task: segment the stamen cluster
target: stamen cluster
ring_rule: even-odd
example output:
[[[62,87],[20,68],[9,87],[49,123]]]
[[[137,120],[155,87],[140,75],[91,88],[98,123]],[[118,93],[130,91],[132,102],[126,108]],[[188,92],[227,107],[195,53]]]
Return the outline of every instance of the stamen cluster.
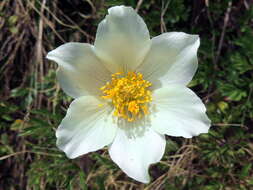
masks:
[[[149,113],[148,108],[148,103],[152,100],[151,93],[148,88],[153,84],[143,79],[143,74],[134,72],[128,72],[124,77],[124,73],[119,72],[112,75],[111,82],[107,82],[106,85],[100,88],[103,94],[102,98],[111,100],[115,108],[114,115],[118,117],[123,118],[130,122],[134,121],[140,118]]]

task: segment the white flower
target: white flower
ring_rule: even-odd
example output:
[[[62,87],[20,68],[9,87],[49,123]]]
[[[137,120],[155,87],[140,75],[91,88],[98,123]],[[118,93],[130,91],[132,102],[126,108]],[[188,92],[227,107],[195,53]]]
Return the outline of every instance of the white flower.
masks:
[[[159,162],[164,153],[166,141],[164,135],[179,136],[190,138],[201,133],[207,133],[210,126],[210,121],[205,113],[206,109],[201,100],[186,86],[191,80],[197,68],[197,50],[200,44],[198,35],[191,35],[181,32],[175,32],[165,33],[151,39],[146,25],[141,17],[130,7],[118,6],[109,9],[106,18],[99,24],[94,45],[83,43],[67,43],[48,53],[47,58],[58,63],[59,67],[57,74],[58,79],[64,91],[75,99],[71,104],[65,117],[56,131],[57,145],[70,158],[74,158],[102,148],[108,146],[110,157],[127,175],[142,183],[148,183],[150,179],[148,172],[150,164]]]

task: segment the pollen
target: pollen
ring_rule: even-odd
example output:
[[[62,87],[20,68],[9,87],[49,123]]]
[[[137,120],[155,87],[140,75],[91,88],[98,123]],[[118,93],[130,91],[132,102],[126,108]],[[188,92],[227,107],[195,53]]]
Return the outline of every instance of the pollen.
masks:
[[[111,75],[112,78],[110,82],[108,82],[102,87],[100,89],[104,95],[101,96],[103,99],[111,101],[115,109],[114,116],[125,119],[129,122],[132,122],[137,120],[148,114],[149,114],[148,105],[152,100],[151,93],[149,89],[152,83],[148,81],[143,79],[143,74],[134,72],[129,72],[126,74],[119,72]]]

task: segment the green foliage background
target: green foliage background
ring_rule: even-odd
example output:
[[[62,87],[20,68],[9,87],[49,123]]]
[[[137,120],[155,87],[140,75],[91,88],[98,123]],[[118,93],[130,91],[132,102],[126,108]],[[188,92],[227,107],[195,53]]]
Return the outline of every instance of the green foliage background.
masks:
[[[43,189],[91,190],[110,189],[157,189],[180,190],[247,190],[253,189],[253,86],[253,47],[252,22],[253,10],[251,1],[247,0],[202,0],[138,0],[110,0],[106,1],[92,0],[55,0],[51,1],[39,0],[1,0],[0,5],[0,135],[0,189],[7,190],[25,189],[32,190]],[[199,68],[193,80],[189,85],[204,101],[213,124],[209,133],[190,139],[167,137],[167,147],[166,152],[161,162],[152,166],[150,172],[152,179],[150,184],[141,184],[127,177],[110,159],[106,149],[70,161],[55,145],[55,130],[64,116],[71,99],[62,92],[55,78],[56,64],[46,60],[45,56],[47,52],[66,42],[73,41],[93,43],[97,25],[104,17],[108,8],[112,6],[123,4],[136,8],[145,21],[153,37],[167,31],[182,31],[193,34],[199,34],[201,41],[199,52]]]

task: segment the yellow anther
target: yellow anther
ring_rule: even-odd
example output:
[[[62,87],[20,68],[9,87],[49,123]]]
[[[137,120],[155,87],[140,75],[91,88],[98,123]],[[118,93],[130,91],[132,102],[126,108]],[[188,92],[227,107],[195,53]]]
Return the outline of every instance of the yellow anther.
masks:
[[[131,101],[130,103],[129,101],[128,108],[128,112],[129,110],[132,114],[137,115],[139,112],[139,104],[138,106],[137,101]]]
[[[111,75],[112,77],[111,82],[107,82],[104,86],[100,88],[103,94],[101,97],[104,99],[111,100],[115,108],[114,115],[118,117],[123,118],[130,122],[134,121],[140,118],[149,113],[148,108],[148,103],[152,100],[151,93],[148,88],[153,84],[143,79],[143,75],[141,73],[129,72],[124,76],[122,72],[118,72]]]
[[[97,107],[103,107],[105,105],[101,103],[97,105],[99,106]]]

